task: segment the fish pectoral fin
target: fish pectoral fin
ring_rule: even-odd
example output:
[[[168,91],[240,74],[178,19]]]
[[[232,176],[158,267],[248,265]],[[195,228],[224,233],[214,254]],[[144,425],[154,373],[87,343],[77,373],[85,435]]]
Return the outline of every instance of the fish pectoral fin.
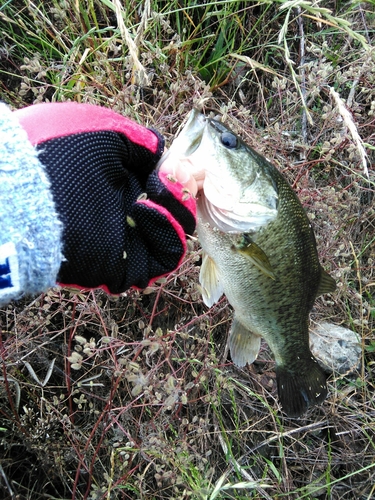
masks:
[[[221,284],[217,267],[215,263],[207,253],[203,252],[202,258],[202,262],[200,272],[199,279],[201,286],[201,291],[203,300],[206,305],[210,307],[217,302],[220,298],[224,291]]]
[[[330,293],[336,290],[336,283],[334,279],[322,268],[321,269],[321,277],[320,279],[319,286],[316,297],[326,293]]]
[[[230,329],[229,340],[229,346],[232,360],[237,366],[242,367],[248,363],[251,364],[256,358],[260,349],[261,337],[248,330],[235,317]]]
[[[232,249],[250,259],[253,264],[262,272],[267,276],[275,280],[275,275],[272,267],[267,256],[263,250],[254,242],[252,240],[248,234],[244,234],[240,243],[232,246]]]

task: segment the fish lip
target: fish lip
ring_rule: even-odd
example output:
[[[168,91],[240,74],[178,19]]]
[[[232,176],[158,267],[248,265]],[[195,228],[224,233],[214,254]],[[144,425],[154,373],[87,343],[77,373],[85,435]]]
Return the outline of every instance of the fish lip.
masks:
[[[208,120],[206,116],[200,112],[197,108],[193,108],[191,112],[187,122],[184,128],[187,136],[191,132],[194,137],[192,143],[184,152],[184,156],[187,157],[191,156],[199,147],[202,141],[204,131],[207,125]]]
[[[202,141],[203,135],[208,121],[207,117],[200,112],[197,108],[193,108],[191,111],[186,123],[180,132],[174,140],[171,146],[162,156],[157,163],[156,168],[159,168],[162,163],[170,156],[173,156],[182,159],[190,157],[199,147]]]
[[[215,131],[221,134],[228,131],[228,129],[220,122],[218,120],[206,118],[206,119]]]

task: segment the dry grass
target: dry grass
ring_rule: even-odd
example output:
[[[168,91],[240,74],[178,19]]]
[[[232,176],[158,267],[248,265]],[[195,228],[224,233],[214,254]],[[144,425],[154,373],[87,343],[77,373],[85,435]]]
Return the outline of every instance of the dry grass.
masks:
[[[93,0],[89,2],[7,2],[0,9],[0,91],[2,99],[15,107],[47,100],[71,100],[103,104],[159,130],[171,141],[190,108],[203,103],[206,113],[221,113],[228,124],[281,169],[295,188],[314,225],[321,261],[339,283],[336,293],[318,299],[311,318],[346,325],[361,334],[363,349],[362,367],[356,373],[328,379],[330,392],[326,402],[299,419],[285,418],[278,408],[273,360],[265,343],[254,365],[240,371],[227,359],[226,340],[232,312],[224,298],[209,311],[202,303],[197,287],[200,259],[198,243],[193,243],[183,266],[166,280],[143,292],[131,291],[116,299],[99,292],[80,293],[60,288],[13,305],[0,312],[0,363],[2,386],[0,390],[0,491],[2,498],[38,499],[212,499],[217,498],[370,499],[375,497],[375,296],[375,212],[374,208],[375,68],[373,50],[375,15],[372,3],[328,2],[332,15],[306,2],[269,2],[187,2],[184,9],[178,1],[126,2],[126,10],[117,2]],[[133,39],[132,58],[128,50],[127,35]],[[368,177],[361,145],[366,149]]]

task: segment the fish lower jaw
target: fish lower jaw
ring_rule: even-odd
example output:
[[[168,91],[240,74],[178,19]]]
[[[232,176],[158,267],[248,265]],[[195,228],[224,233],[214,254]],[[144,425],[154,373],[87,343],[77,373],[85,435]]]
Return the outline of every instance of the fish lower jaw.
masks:
[[[251,212],[250,207],[249,208],[249,213],[245,215],[241,215],[235,211],[234,212],[228,208],[227,210],[219,208],[213,204],[201,193],[200,193],[197,200],[198,220],[198,224],[209,224],[209,226],[213,231],[217,230],[223,233],[233,233],[237,234],[245,232],[255,232],[267,224],[276,217],[277,213],[273,212],[271,214],[267,213]]]

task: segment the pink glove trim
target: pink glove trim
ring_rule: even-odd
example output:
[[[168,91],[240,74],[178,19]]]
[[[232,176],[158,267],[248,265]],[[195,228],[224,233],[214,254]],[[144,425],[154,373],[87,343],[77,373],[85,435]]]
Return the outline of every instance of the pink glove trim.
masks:
[[[181,183],[174,179],[172,175],[164,172],[159,171],[158,174],[160,180],[165,186],[168,190],[178,201],[180,203],[186,207],[193,215],[196,219],[196,202],[190,191],[183,187]]]
[[[73,102],[66,102],[62,103],[41,103],[17,110],[15,114],[21,125],[27,132],[29,140],[34,146],[44,141],[68,135],[91,132],[104,131],[110,131],[122,133],[133,142],[146,148],[154,154],[158,152],[159,140],[157,135],[145,127],[109,109],[98,106]]]

